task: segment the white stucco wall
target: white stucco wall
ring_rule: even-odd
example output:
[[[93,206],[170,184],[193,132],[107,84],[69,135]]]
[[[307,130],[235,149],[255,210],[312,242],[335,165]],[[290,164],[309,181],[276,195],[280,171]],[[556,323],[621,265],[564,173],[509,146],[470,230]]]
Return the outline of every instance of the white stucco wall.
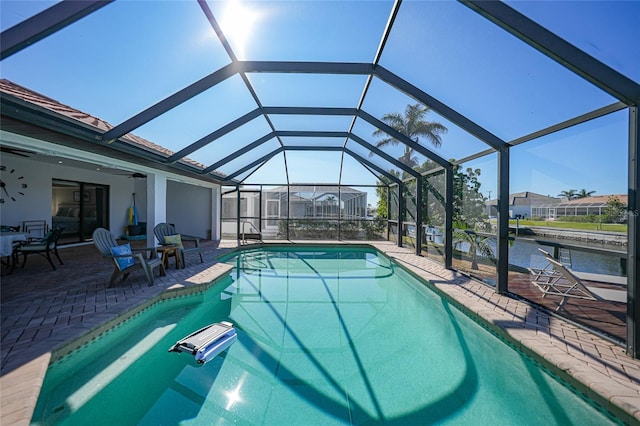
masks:
[[[61,190],[58,195],[66,200],[53,200],[51,180],[56,179],[102,185],[109,187],[109,229],[117,236],[123,235],[128,222],[128,212],[132,202],[132,194],[135,193],[139,221],[147,223],[147,234],[151,236],[154,225],[160,222],[175,223],[179,232],[198,236],[219,238],[220,223],[219,185],[177,175],[93,153],[46,142],[0,130],[0,143],[40,153],[32,159],[10,154],[0,154],[0,164],[8,170],[15,169],[14,175],[24,176],[23,182],[28,185],[24,196],[18,196],[15,202],[5,195],[6,202],[0,205],[0,225],[21,225],[24,220],[46,220],[51,226],[51,218],[60,203],[68,203],[67,196]],[[95,168],[123,169],[121,174],[106,173]],[[133,170],[145,174],[148,178],[130,178]]]
[[[517,206],[510,206],[509,213],[510,211],[510,218],[514,218],[518,215],[521,217],[531,218],[531,206],[529,205],[519,205]]]
[[[136,195],[136,206],[137,208],[139,221],[143,222],[147,222],[147,180],[138,178],[134,179],[132,177],[133,185],[133,191]]]
[[[209,219],[210,225],[212,232],[211,238],[214,240],[218,240],[221,239],[221,221],[219,220],[221,217],[221,187],[217,185],[209,189],[211,196],[211,207],[212,215]]]
[[[24,196],[17,196],[15,202],[9,200],[0,205],[0,224],[5,225],[19,225],[26,220],[40,220],[45,219],[51,226],[52,208],[52,180],[57,179],[73,181],[79,181],[109,186],[110,190],[109,219],[109,228],[117,235],[121,235],[127,223],[128,211],[131,201],[131,195],[134,190],[134,180],[124,176],[117,176],[68,166],[64,164],[40,162],[8,154],[0,156],[0,164],[4,165],[8,170],[15,169],[14,173],[24,176],[23,180],[28,186]]]
[[[211,228],[212,206],[212,193],[211,188],[202,187],[169,180],[167,181],[166,212],[166,222],[175,224],[177,232],[204,238],[208,237],[208,231],[214,232]]]

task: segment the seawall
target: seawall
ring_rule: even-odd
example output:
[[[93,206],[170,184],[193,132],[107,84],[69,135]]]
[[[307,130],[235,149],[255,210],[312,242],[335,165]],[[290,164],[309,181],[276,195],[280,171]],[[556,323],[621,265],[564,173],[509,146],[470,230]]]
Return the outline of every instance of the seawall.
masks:
[[[627,246],[627,234],[621,233],[598,231],[572,230],[554,228],[540,227],[529,227],[528,229],[536,236],[559,239],[564,239],[589,242],[615,245],[622,246]]]

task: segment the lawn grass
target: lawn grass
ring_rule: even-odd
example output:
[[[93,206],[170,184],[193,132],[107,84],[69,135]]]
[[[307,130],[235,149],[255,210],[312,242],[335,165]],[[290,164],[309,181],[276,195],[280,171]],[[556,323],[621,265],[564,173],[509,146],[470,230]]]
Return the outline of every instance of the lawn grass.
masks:
[[[602,231],[618,232],[627,233],[627,224],[595,223],[570,222],[552,221],[539,221],[522,219],[518,221],[520,226],[533,227],[537,226],[542,227],[583,230]],[[509,220],[510,226],[516,226],[516,220]]]

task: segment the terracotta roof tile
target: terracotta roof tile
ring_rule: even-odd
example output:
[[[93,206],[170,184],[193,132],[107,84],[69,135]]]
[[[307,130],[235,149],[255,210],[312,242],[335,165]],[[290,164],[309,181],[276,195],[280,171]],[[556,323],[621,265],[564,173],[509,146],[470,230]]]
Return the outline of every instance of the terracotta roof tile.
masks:
[[[565,202],[562,204],[603,204],[603,205],[607,203],[611,197],[617,197],[620,201],[626,205],[628,204],[628,194],[607,194],[609,195],[590,196],[592,197],[576,198]]]
[[[6,93],[14,96],[24,101],[46,109],[93,127],[103,132],[105,132],[113,128],[114,126],[102,119],[83,112],[10,81],[6,79],[0,79],[0,92]],[[170,150],[141,137],[128,133],[121,138],[131,144],[152,152],[168,157],[175,153]],[[205,165],[189,158],[185,157],[179,161],[203,170]]]

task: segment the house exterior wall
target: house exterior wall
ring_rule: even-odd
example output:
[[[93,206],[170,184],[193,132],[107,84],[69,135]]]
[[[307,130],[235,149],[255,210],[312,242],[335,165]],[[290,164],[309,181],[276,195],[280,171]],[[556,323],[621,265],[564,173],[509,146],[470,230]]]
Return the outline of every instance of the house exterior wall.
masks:
[[[166,222],[175,224],[176,230],[178,232],[203,238],[207,238],[213,232],[211,228],[212,206],[212,192],[210,188],[203,187],[167,180],[166,203]]]
[[[529,205],[516,205],[514,206],[510,206],[509,211],[511,219],[512,218],[525,218],[523,217],[529,218],[532,216],[531,213],[531,206]]]
[[[147,211],[147,179],[131,179],[126,171],[121,175],[108,174],[100,171],[75,167],[66,165],[64,158],[62,164],[39,161],[7,154],[0,157],[0,163],[7,171],[14,170],[16,175],[25,176],[21,181],[28,185],[26,189],[20,189],[25,195],[17,195],[17,188],[13,194],[17,201],[12,201],[3,191],[5,202],[0,204],[0,225],[20,225],[27,220],[46,220],[51,227],[53,216],[62,200],[54,200],[52,193],[52,180],[56,179],[105,185],[109,187],[109,206],[108,227],[115,236],[122,236],[128,224],[128,212],[132,202],[132,194],[136,193],[136,205],[140,222],[149,222]],[[179,232],[206,238],[218,218],[213,216],[212,188],[171,181],[166,182],[166,222],[175,223]],[[149,224],[148,235],[154,224]],[[7,188],[9,192],[14,188]]]
[[[521,205],[509,205],[509,218],[515,218],[519,215],[520,218],[528,218],[532,217],[532,205],[519,204]],[[486,206],[484,211],[488,216],[492,217],[496,217],[498,213],[496,205],[490,205]]]
[[[212,214],[208,219],[210,224],[211,233],[210,237],[214,240],[218,240],[221,239],[221,207],[222,209],[221,200],[221,188],[218,184],[212,188],[209,188],[210,194],[210,206]]]
[[[23,181],[29,186],[24,190],[25,196],[16,196],[17,202],[7,200],[0,205],[0,224],[5,225],[19,225],[26,220],[46,220],[51,227],[51,219],[57,208],[52,197],[52,180],[56,179],[100,184],[109,186],[110,190],[109,217],[109,228],[117,235],[121,235],[128,221],[128,211],[131,201],[131,194],[134,189],[134,180],[124,176],[110,175],[96,171],[76,168],[56,163],[46,163],[9,155],[2,155],[0,163],[9,170],[14,169],[16,174],[24,176]]]

